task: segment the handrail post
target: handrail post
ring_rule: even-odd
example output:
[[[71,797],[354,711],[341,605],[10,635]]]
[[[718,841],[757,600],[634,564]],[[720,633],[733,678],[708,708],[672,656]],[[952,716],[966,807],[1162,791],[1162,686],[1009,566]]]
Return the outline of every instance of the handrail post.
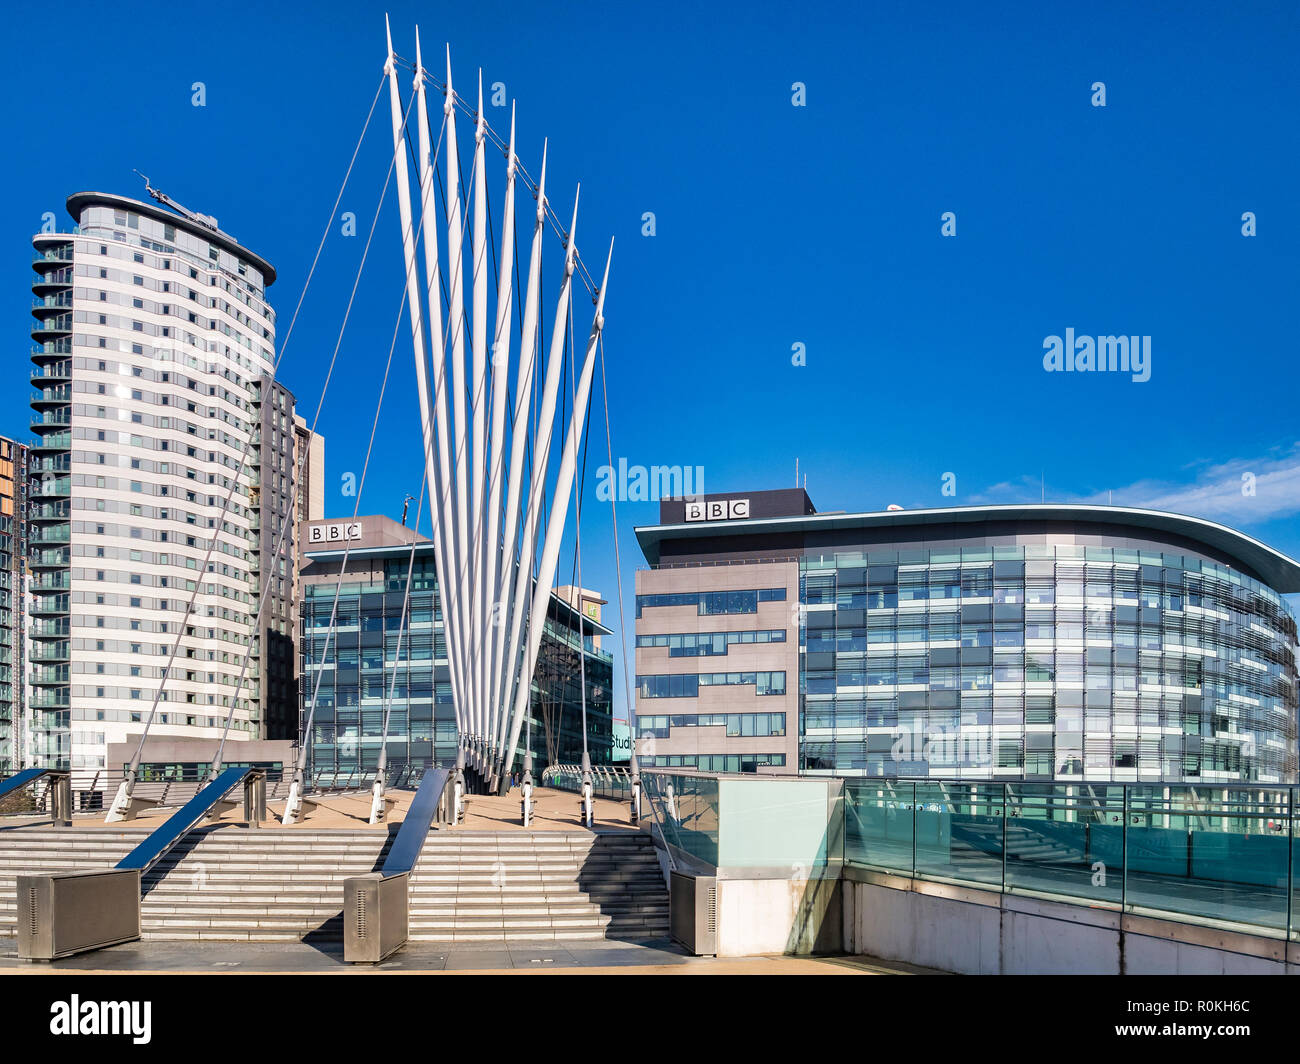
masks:
[[[1007,893],[1007,830],[1009,786],[1005,781],[1002,785],[1003,794],[1002,799],[1002,852],[1001,889],[1002,894]]]
[[[266,819],[266,774],[263,770],[253,769],[244,780],[244,818],[252,828],[260,827],[262,821]]]
[[[1286,939],[1289,945],[1293,934],[1292,927],[1294,915],[1293,911],[1294,889],[1294,862],[1293,858],[1294,850],[1294,800],[1295,788],[1290,786],[1287,790],[1287,816],[1286,821],[1288,868],[1287,873],[1287,898]]]
[[[530,749],[526,749],[524,754],[523,775],[520,788],[521,792],[521,813],[522,825],[525,829],[530,827],[533,813],[533,798],[532,753]]]
[[[465,771],[466,758],[465,751],[462,746],[458,751],[453,777],[453,788],[454,798],[452,814],[453,823],[459,823],[464,815]]]
[[[1130,815],[1130,792],[1128,784],[1123,784],[1123,805],[1121,835],[1121,855],[1122,869],[1121,892],[1121,920],[1127,909],[1128,849],[1128,838]]]
[[[70,827],[72,823],[72,807],[71,774],[67,773],[52,773],[50,792],[51,798],[51,812],[54,825],[60,827]]]
[[[641,806],[641,789],[642,785],[635,753],[633,752],[630,758],[629,770],[630,784],[630,822],[634,825],[639,824],[642,815]]]
[[[589,754],[585,749],[582,756],[581,775],[581,817],[583,826],[589,829],[593,827],[594,813],[594,785],[592,767]]]

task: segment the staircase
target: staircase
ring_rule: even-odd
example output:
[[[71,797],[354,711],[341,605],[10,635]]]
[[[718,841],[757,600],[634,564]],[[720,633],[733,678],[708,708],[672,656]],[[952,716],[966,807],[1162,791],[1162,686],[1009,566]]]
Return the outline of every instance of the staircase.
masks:
[[[649,940],[668,936],[668,897],[650,836],[640,832],[487,832],[431,831],[409,883],[411,941],[451,943],[600,939]],[[384,830],[251,829],[228,826],[197,829],[143,878],[142,929],[145,940],[340,942],[342,937],[343,880],[379,869],[392,836]],[[109,869],[147,836],[146,828],[25,828],[0,831],[0,935],[15,934],[17,874]]]
[[[342,940],[343,879],[375,870],[391,836],[383,831],[245,829],[236,827],[205,827],[193,832],[143,878],[142,937],[147,940],[293,941],[310,937],[312,941]],[[17,874],[99,870],[110,868],[148,835],[147,829],[62,829],[28,828],[0,831],[0,935],[15,934]]]
[[[451,943],[601,939],[640,941],[668,937],[668,894],[651,839],[644,832],[453,832],[431,832],[410,880],[410,936],[412,941]]]
[[[148,835],[147,828],[126,828],[119,830],[56,829],[43,828],[6,828],[0,831],[0,935],[14,935],[16,931],[17,907],[16,876],[28,874],[104,870],[113,866]]]
[[[297,941],[308,937],[313,941],[342,941],[343,880],[376,870],[391,838],[387,832],[370,830],[204,828],[191,834],[149,872],[143,881],[142,928],[144,940]]]

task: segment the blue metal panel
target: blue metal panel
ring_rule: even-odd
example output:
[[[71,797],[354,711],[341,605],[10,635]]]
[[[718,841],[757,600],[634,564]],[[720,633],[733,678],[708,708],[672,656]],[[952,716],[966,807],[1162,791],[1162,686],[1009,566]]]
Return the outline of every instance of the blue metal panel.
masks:
[[[114,867],[121,870],[138,870],[144,873],[192,830],[230,790],[240,783],[253,770],[248,767],[225,769],[218,777],[200,790],[194,797],[154,831]]]
[[[21,788],[41,777],[49,770],[42,768],[31,768],[22,771],[1,781],[0,782],[0,798]]]
[[[445,768],[434,768],[426,771],[382,868],[380,874],[387,876],[411,871],[418,858],[443,793],[447,786],[451,771]]]

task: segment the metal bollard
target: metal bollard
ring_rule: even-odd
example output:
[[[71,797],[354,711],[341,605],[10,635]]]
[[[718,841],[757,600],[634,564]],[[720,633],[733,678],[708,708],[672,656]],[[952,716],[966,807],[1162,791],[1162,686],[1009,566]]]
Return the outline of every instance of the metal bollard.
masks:
[[[521,815],[523,827],[530,827],[533,814],[533,797],[532,759],[531,750],[525,753],[522,779],[520,784],[521,796]]]
[[[594,813],[594,798],[593,775],[589,754],[584,750],[582,761],[581,792],[582,801],[581,806],[581,817],[583,825],[589,829],[593,827]]]
[[[639,774],[639,768],[634,752],[630,759],[629,769],[631,797],[630,802],[630,823],[639,824],[642,814],[641,803],[641,782]]]

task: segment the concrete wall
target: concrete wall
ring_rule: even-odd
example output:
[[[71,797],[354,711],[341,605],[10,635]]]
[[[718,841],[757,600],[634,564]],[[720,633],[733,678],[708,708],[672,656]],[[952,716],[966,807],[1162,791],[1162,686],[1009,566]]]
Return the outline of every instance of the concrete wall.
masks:
[[[842,884],[843,950],[965,974],[1273,974],[1300,972],[1300,943],[1289,946],[1282,940],[1127,914],[1109,910],[850,870]]]
[[[717,956],[750,956],[758,954],[792,954],[835,953],[841,951],[843,917],[840,904],[840,882],[834,879],[798,880],[785,877],[753,879],[720,879],[717,883]]]

